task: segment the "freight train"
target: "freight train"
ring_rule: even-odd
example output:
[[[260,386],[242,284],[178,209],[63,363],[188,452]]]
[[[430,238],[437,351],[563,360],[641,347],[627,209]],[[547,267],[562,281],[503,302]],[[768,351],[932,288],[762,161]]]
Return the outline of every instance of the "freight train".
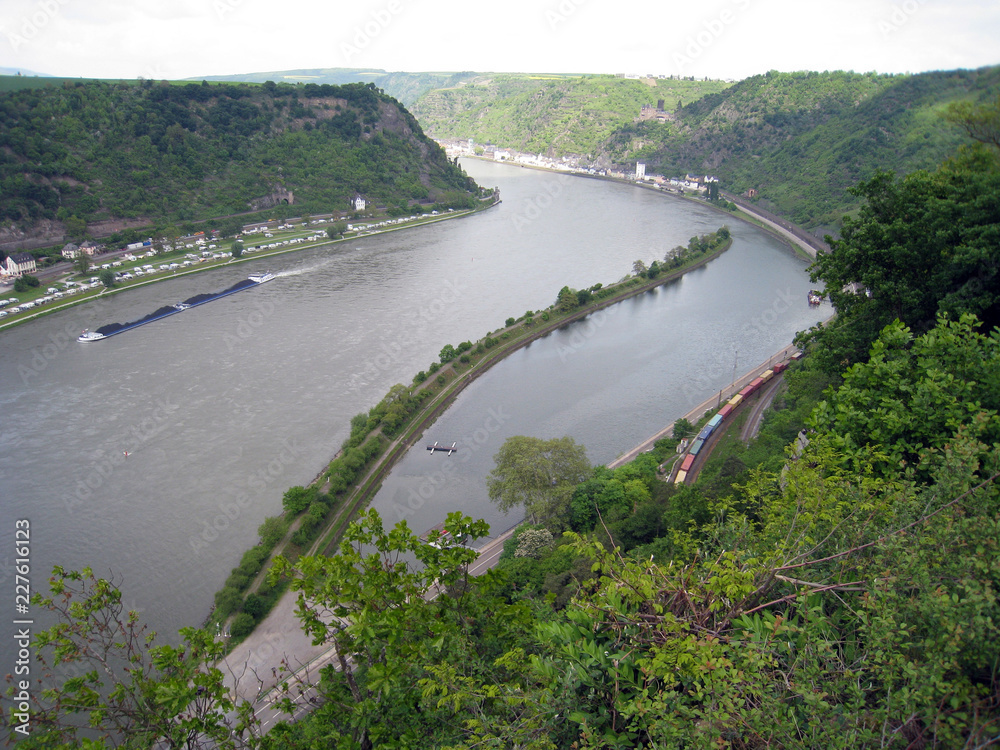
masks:
[[[674,484],[683,484],[694,463],[695,458],[712,435],[743,401],[755,393],[766,383],[776,375],[784,371],[789,366],[785,361],[777,364],[771,369],[765,371],[729,400],[709,421],[694,440],[674,479]]]

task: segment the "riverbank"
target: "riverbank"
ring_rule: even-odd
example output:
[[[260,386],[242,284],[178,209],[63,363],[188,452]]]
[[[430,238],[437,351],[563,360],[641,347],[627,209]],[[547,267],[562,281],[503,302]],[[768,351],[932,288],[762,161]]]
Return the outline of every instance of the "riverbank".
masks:
[[[686,420],[692,424],[698,424],[710,411],[720,408],[723,402],[737,393],[754,379],[777,363],[789,359],[798,349],[793,345],[788,345],[774,354],[765,362],[757,365],[734,380],[730,386],[721,390],[718,395],[714,395],[700,403],[680,418]],[[617,468],[635,459],[639,454],[649,451],[658,440],[672,436],[675,420],[646,440],[607,464],[608,469]]]
[[[542,172],[609,182],[631,185],[669,197],[694,203],[762,229],[791,247],[798,254],[811,259],[815,259],[818,251],[827,251],[829,248],[792,223],[750,205],[740,197],[719,191],[723,197],[737,206],[738,211],[734,213],[699,197],[691,196],[662,189],[656,185],[604,175],[583,173],[553,169],[542,166],[503,161],[505,165]],[[493,159],[471,155],[461,157],[493,164]]]
[[[280,554],[293,559],[300,555],[333,554],[348,523],[374,498],[386,476],[465,389],[489,369],[520,349],[560,328],[618,303],[679,279],[687,272],[701,267],[718,257],[732,246],[732,237],[721,232],[714,234],[717,244],[710,249],[695,251],[676,270],[647,277],[631,277],[605,288],[599,284],[586,292],[596,298],[569,311],[560,311],[556,305],[517,320],[509,319],[509,325],[480,339],[478,348],[469,342],[464,355],[456,358],[438,369],[431,367],[431,377],[416,378],[407,400],[418,405],[389,437],[381,428],[372,428],[354,442],[358,451],[370,456],[348,486],[337,493],[336,506],[308,545],[297,544],[294,538],[303,514],[284,518],[287,528],[286,534],[269,549],[267,559],[261,560],[254,571],[246,571],[253,579],[242,591],[231,592],[245,597],[260,591],[273,557]],[[336,458],[309,486],[324,495],[329,488],[326,477],[334,475],[333,465],[341,459]],[[206,626],[214,623],[224,629],[238,609],[234,608],[206,621]],[[280,606],[281,592],[271,590],[272,606]]]
[[[26,322],[66,309],[105,299],[111,296],[164,281],[230,266],[302,251],[331,247],[363,238],[421,227],[475,214],[498,205],[499,200],[473,208],[418,218],[401,224],[368,230],[364,229],[336,239],[329,239],[309,244],[296,244],[256,251],[246,251],[238,258],[218,259],[214,262],[201,263],[187,268],[161,272],[156,272],[155,278],[132,280],[126,283],[108,288],[101,286],[87,291],[77,298],[48,304],[43,308],[33,312],[17,314],[15,319],[0,323],[0,333]],[[157,261],[183,257],[183,251],[174,252],[158,257]],[[25,296],[24,302],[32,301],[41,295],[37,294]],[[301,235],[301,229],[289,231],[288,236]],[[66,283],[64,279],[50,283]],[[142,262],[136,261],[136,267]],[[95,273],[101,269],[95,267]],[[122,266],[122,270],[130,270]]]
[[[631,277],[608,288],[622,287],[602,298],[565,314],[556,314],[553,307],[548,308],[549,320],[541,324],[529,325],[524,319],[492,333],[501,343],[465,364],[456,361],[441,368],[436,374],[450,379],[407,423],[375,462],[356,483],[324,530],[302,555],[335,554],[339,539],[347,525],[374,498],[386,476],[408,451],[420,443],[424,434],[470,384],[513,353],[571,323],[678,279],[688,272],[702,267],[726,252],[733,245],[731,237],[712,251],[671,272],[647,280]],[[233,647],[224,662],[224,669],[231,678],[232,687],[255,705],[261,719],[268,725],[280,719],[280,712],[273,706],[283,681],[306,689],[320,668],[331,661],[332,653],[328,646],[314,644],[297,634],[300,624],[295,615],[296,597],[284,590],[275,603],[250,634]],[[469,569],[474,575],[496,564],[505,540],[515,531],[510,527],[488,539],[479,550],[479,560]],[[285,538],[278,544],[247,591],[251,593],[264,581],[274,556],[286,551],[295,527],[294,519]],[[321,488],[326,482],[327,469],[316,477],[311,486]],[[236,674],[253,674],[256,678],[243,686],[236,678]],[[425,380],[418,388],[434,389],[437,378]]]

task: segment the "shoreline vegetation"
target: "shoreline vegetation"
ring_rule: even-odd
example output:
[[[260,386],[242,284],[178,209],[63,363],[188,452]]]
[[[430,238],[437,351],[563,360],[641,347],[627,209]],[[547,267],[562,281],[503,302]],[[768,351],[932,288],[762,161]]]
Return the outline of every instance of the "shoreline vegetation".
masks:
[[[112,295],[165,280],[267,257],[271,257],[306,249],[315,249],[373,235],[417,227],[450,219],[460,218],[494,207],[501,202],[498,193],[489,192],[475,208],[457,209],[438,215],[422,214],[398,225],[368,230],[365,227],[303,247],[296,244],[257,252],[245,250],[238,256],[171,272],[157,271],[156,278],[131,281],[125,285],[101,286],[87,290],[79,298],[48,305],[43,309],[19,315],[13,320],[0,323],[0,333],[23,323],[63,309],[100,300]],[[624,184],[633,184],[637,187],[704,206],[747,223],[769,234],[790,247],[799,256],[812,261],[816,259],[817,249],[790,230],[742,203],[734,203],[727,200],[724,207],[703,198],[663,191],[652,186],[608,176],[560,172],[556,173]],[[184,248],[156,256],[156,262],[175,260],[185,257]],[[257,222],[255,226],[273,223],[298,222],[310,218],[308,213],[301,217]],[[545,172],[555,171],[535,165],[504,162],[506,165]],[[29,295],[19,302],[33,302],[42,296],[40,291]],[[101,269],[95,264],[91,270],[76,275],[80,280]],[[463,158],[492,163],[490,159],[471,155]],[[302,233],[300,227],[287,232],[290,238]],[[376,215],[361,219],[361,221],[377,222],[380,217]],[[239,236],[225,241],[230,246],[244,238]],[[135,267],[141,266],[141,256]]]
[[[648,268],[639,260],[633,266],[633,273],[608,287],[598,283],[586,290],[560,289],[555,303],[544,310],[528,311],[519,318],[507,318],[503,327],[477,341],[443,346],[439,359],[425,371],[417,372],[409,386],[395,384],[377,405],[351,418],[351,433],[331,462],[309,485],[292,487],[282,496],[283,514],[266,518],[258,529],[259,542],[248,550],[215,596],[214,607],[202,625],[230,636],[228,648],[234,647],[265,618],[291,583],[287,578],[272,585],[266,580],[270,562],[279,555],[293,562],[301,556],[333,553],[347,524],[372,500],[391,469],[406,454],[470,383],[515,351],[574,321],[673,281],[718,257],[732,246],[732,236],[725,225],[714,233],[691,239],[689,245],[669,251],[662,265],[655,260]],[[192,536],[190,543],[194,552],[210,542]]]

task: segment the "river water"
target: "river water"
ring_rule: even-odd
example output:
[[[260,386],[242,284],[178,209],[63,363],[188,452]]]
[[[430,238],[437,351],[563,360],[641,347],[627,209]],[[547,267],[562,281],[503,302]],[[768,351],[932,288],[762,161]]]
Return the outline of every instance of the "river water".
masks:
[[[0,334],[0,590],[9,592],[9,624],[15,615],[14,524],[20,518],[30,521],[31,587],[41,589],[54,564],[120,578],[125,602],[165,635],[204,619],[219,588],[255,536],[262,519],[280,512],[282,494],[289,486],[311,482],[348,436],[350,417],[373,406],[395,382],[406,382],[436,359],[441,346],[476,339],[503,326],[505,318],[552,305],[561,286],[579,288],[617,280],[630,271],[633,261],[661,259],[667,250],[728,222],[735,237],[731,251],[683,279],[562,329],[514,354],[468,388],[426,437],[462,446],[452,458],[415,449],[394,469],[373,503],[390,523],[405,518],[418,533],[440,522],[451,509],[488,519],[498,533],[515,521],[490,507],[483,480],[504,437],[518,433],[544,437],[570,435],[586,446],[592,462],[607,462],[724,387],[734,377],[790,342],[793,334],[830,315],[828,308],[808,308],[806,263],[769,235],[715,211],[632,186],[472,161],[465,166],[481,185],[501,187],[502,205],[471,217],[253,261],[163,282],[45,317]],[[162,305],[227,287],[254,271],[276,272],[272,282],[94,344],[77,344],[79,330],[135,319]],[[0,669],[12,672],[13,639],[5,636],[0,647]]]

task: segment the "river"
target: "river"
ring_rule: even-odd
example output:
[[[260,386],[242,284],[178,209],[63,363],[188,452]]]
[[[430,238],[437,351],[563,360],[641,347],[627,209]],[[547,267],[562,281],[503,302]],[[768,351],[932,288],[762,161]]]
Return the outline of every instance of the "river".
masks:
[[[407,381],[435,360],[442,345],[475,339],[502,326],[505,318],[552,305],[561,286],[579,288],[619,280],[638,258],[649,263],[677,245],[728,222],[735,236],[731,251],[678,281],[565,328],[517,352],[467,389],[429,434],[429,439],[468,441],[454,457],[414,450],[394,469],[374,503],[391,523],[403,517],[420,533],[454,509],[488,519],[498,532],[515,520],[498,515],[486,501],[483,479],[504,436],[574,436],[594,462],[607,462],[726,385],[729,379],[788,343],[795,333],[830,315],[827,307],[808,308],[806,263],[769,235],[712,210],[632,186],[473,161],[465,167],[483,186],[500,186],[503,204],[475,216],[227,267],[160,283],[47,316],[0,334],[0,585],[14,597],[14,522],[31,521],[31,587],[40,590],[54,564],[120,578],[125,602],[165,635],[203,620],[219,587],[255,537],[263,518],[280,512],[282,494],[289,486],[311,482],[348,436],[350,416],[373,406],[394,383]],[[159,306],[227,287],[250,273],[267,269],[278,275],[272,282],[97,343],[77,344],[79,330],[137,318]],[[11,672],[13,639],[3,638],[0,663]]]

